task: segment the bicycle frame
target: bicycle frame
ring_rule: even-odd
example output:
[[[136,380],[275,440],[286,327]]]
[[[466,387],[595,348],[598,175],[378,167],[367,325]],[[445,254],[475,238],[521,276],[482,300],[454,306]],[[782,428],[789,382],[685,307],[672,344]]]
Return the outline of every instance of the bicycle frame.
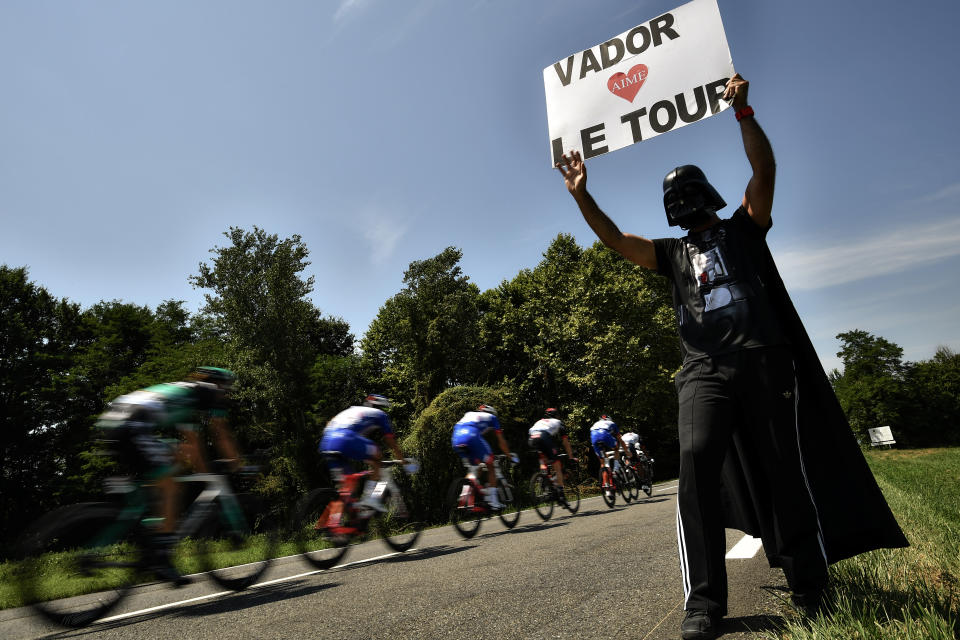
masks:
[[[466,470],[465,478],[469,481],[474,491],[481,496],[485,496],[483,482],[481,482],[479,474],[488,472],[488,468],[485,462],[474,465],[466,459],[460,459]],[[496,455],[494,462],[494,471],[497,480],[507,481],[498,462],[506,456],[500,455]],[[484,499],[479,504],[465,505],[470,507],[475,511],[486,513],[492,513]],[[469,496],[461,496],[469,501]]]
[[[246,522],[239,504],[226,477],[220,474],[208,473],[200,473],[176,477],[175,481],[185,483],[201,482],[207,485],[191,503],[178,528],[176,535],[179,540],[196,534],[216,507],[215,502],[219,499],[222,514],[231,531],[245,531]],[[103,531],[98,542],[111,542],[123,537],[122,533],[137,524],[147,531],[155,530],[162,518],[145,515],[149,512],[145,486],[127,477],[114,477],[105,479],[106,494],[123,494],[123,502],[120,513],[115,522]]]
[[[222,515],[231,532],[238,532],[246,530],[246,521],[239,503],[226,477],[220,474],[210,473],[199,473],[175,478],[179,482],[187,483],[200,482],[207,485],[191,504],[178,529],[177,536],[181,539],[196,534],[201,528],[209,516],[217,508],[215,503],[219,498]]]
[[[363,482],[370,476],[371,472],[367,470],[348,474],[343,474],[339,469],[335,469],[332,474],[334,480],[338,486],[338,493],[339,499],[331,501],[315,525],[315,529],[326,529],[335,535],[355,535],[365,531],[370,520],[372,513],[364,514],[359,513],[356,507],[357,502],[356,495]],[[391,495],[399,495],[400,491],[393,479],[391,474],[384,474],[386,477],[384,491],[389,491]],[[351,515],[357,517],[361,527],[342,526],[342,516],[345,509]],[[403,464],[404,460],[388,460],[380,462],[383,467],[388,467],[398,464]]]
[[[550,481],[555,493],[558,488],[557,481],[557,475],[554,468],[553,462],[549,461],[543,453],[538,452],[539,460],[539,466],[540,472]],[[561,465],[561,469],[565,485],[570,473],[566,463],[571,459],[565,454],[561,454],[556,457]]]
[[[617,471],[621,465],[620,457],[617,451],[610,450],[606,450],[605,453],[605,463],[607,467],[613,472]]]

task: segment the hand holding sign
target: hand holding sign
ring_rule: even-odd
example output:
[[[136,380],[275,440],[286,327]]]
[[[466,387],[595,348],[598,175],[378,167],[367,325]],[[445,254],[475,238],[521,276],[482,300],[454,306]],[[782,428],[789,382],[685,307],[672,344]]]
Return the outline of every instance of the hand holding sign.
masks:
[[[748,94],[749,82],[744,79],[740,74],[735,74],[729,81],[721,98],[728,102],[735,111],[739,111],[748,105],[747,94]]]
[[[575,197],[586,192],[587,172],[586,166],[581,157],[580,153],[574,150],[570,152],[569,156],[566,154],[562,155],[561,161],[556,164],[556,168],[559,170],[563,177],[568,191]]]

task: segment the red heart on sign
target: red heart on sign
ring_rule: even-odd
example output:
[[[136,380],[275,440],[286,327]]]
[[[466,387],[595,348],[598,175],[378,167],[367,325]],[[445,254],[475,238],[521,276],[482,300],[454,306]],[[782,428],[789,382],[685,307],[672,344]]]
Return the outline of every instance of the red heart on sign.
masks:
[[[643,64],[639,64],[632,67],[628,73],[619,72],[610,77],[607,84],[610,91],[614,94],[630,102],[632,102],[645,81],[648,74],[648,68]]]

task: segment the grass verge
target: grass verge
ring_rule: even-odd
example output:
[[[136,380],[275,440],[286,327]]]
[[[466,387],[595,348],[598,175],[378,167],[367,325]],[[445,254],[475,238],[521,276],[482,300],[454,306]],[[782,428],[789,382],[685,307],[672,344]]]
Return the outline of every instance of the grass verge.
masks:
[[[771,632],[765,637],[794,640],[952,640],[960,635],[960,476],[960,448],[941,449],[869,451],[866,456],[881,489],[911,544],[909,548],[897,550],[878,550],[837,563],[831,567],[833,614],[812,619],[790,618],[779,632]]]

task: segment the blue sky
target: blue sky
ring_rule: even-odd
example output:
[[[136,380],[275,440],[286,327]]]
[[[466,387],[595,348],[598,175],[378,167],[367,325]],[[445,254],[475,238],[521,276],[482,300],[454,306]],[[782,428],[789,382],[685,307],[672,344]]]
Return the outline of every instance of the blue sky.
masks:
[[[230,225],[302,237],[311,251],[315,303],[326,313],[343,317],[360,336],[385,300],[400,289],[404,267],[452,245],[464,250],[463,271],[483,290],[536,265],[555,234],[572,232],[582,246],[595,240],[550,163],[541,69],[680,5],[679,0],[529,0],[155,1],[151,2],[6,0],[0,6],[0,263],[29,267],[31,277],[56,295],[87,305],[110,298],[154,306],[165,299],[182,299],[195,311],[203,301],[187,281]],[[836,367],[837,333],[858,327],[899,343],[910,360],[928,359],[941,343],[960,351],[960,215],[960,130],[956,124],[959,2],[932,0],[925,3],[719,0],[735,68],[751,82],[750,99],[778,157],[778,181],[769,243],[825,366]],[[622,229],[653,238],[677,234],[665,224],[660,191],[663,175],[677,164],[698,163],[729,203],[738,201],[750,175],[735,120],[726,113],[589,161],[591,192]]]

